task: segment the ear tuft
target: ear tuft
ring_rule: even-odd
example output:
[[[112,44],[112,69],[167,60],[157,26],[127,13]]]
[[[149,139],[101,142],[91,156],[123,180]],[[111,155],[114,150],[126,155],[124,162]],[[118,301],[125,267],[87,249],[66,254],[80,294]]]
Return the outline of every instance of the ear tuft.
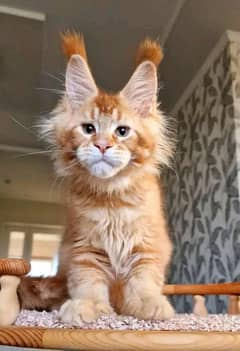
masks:
[[[88,66],[84,59],[78,55],[72,55],[67,66],[66,75],[66,93],[69,100],[74,106],[80,107],[90,99],[97,95],[98,91],[97,87],[92,76]]]
[[[127,84],[124,89],[120,92],[120,96],[122,96],[129,104],[132,109],[138,114],[142,117],[147,117],[153,106],[156,101],[157,91],[157,77],[156,68],[152,62],[148,61],[145,61],[138,66]]]
[[[72,55],[79,55],[84,59],[86,63],[88,62],[86,50],[85,45],[84,38],[82,34],[75,32],[67,31],[61,34],[62,44],[62,49],[68,61],[70,59]]]
[[[142,42],[141,42],[138,48],[136,56],[136,67],[140,64],[145,61],[151,61],[157,68],[161,62],[163,58],[163,53],[161,47],[157,41],[154,41],[149,38],[147,38]]]

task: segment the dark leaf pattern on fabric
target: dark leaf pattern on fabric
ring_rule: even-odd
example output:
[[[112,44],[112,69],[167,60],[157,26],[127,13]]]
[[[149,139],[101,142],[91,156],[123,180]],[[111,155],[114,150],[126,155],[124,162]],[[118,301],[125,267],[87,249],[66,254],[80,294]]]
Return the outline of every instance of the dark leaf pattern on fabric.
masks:
[[[202,222],[200,221],[202,220],[198,220],[197,223],[197,229],[198,229],[200,233],[205,233],[204,226]]]
[[[211,251],[213,255],[220,257],[221,254],[220,249],[217,244],[213,243],[211,245]]]
[[[228,241],[230,236],[230,232],[226,229],[225,228],[222,232],[221,237],[221,243],[222,247],[225,247],[226,242]]]
[[[175,246],[169,281],[181,283],[240,281],[240,207],[238,181],[240,167],[238,166],[237,161],[240,157],[240,142],[236,143],[236,128],[240,128],[240,123],[236,123],[235,118],[240,119],[240,111],[237,117],[233,95],[233,90],[235,85],[236,95],[240,100],[240,44],[236,42],[229,42],[219,53],[178,111],[176,116],[178,120],[178,145],[176,167],[178,171],[179,180],[172,174],[166,178],[166,185],[170,189],[167,200],[170,225]],[[206,301],[210,313],[225,313],[227,308],[227,300],[225,296],[209,296]],[[192,297],[177,296],[172,299],[179,312],[192,312]]]
[[[220,235],[223,230],[223,228],[219,226],[214,229],[210,238],[210,242],[213,243],[215,243],[217,239]]]
[[[213,167],[212,170],[212,175],[215,180],[220,180],[221,178],[221,172],[219,171],[217,167]]]
[[[226,277],[226,270],[221,260],[219,259],[221,258],[217,258],[215,259],[216,269],[220,276],[225,277]]]

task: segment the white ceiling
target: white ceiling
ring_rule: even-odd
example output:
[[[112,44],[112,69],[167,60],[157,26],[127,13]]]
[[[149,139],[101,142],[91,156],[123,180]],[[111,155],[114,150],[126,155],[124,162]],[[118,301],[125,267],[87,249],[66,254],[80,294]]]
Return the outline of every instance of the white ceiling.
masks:
[[[161,95],[161,99],[165,108],[170,111],[173,107],[208,55],[219,39],[226,30],[240,31],[240,0],[186,0],[185,4],[168,38],[165,48],[165,58],[161,66],[162,80],[165,87],[162,91]]]
[[[65,64],[60,48],[60,42],[59,33],[69,28],[74,28],[84,33],[90,62],[97,82],[103,89],[118,90],[126,83],[132,71],[135,51],[139,41],[148,35],[155,38],[165,37],[173,17],[183,0],[151,0],[145,1],[133,0],[129,1],[121,0],[103,0],[99,1],[91,0],[44,0],[38,1],[30,0],[10,0],[0,1],[0,5],[44,13],[47,17],[44,22],[22,17],[0,14],[0,33],[7,33],[7,35],[0,35],[0,48],[3,53],[0,68],[3,77],[0,81],[0,116],[6,130],[10,130],[10,134],[6,133],[3,142],[18,144],[20,132],[9,119],[7,111],[29,127],[37,122],[37,115],[41,112],[48,112],[53,108],[57,100],[57,94],[46,89],[62,89],[62,83]],[[38,146],[37,140],[26,133],[22,131],[22,145],[31,147]],[[1,112],[4,106],[5,111]]]
[[[170,111],[219,38],[226,29],[240,31],[240,0],[234,0],[109,0],[0,0],[0,122],[0,144],[17,147],[39,148],[43,147],[36,136],[36,129],[32,127],[38,122],[39,114],[48,113],[57,101],[57,94],[43,89],[62,89],[64,68],[65,64],[60,49],[59,32],[69,28],[78,30],[84,33],[90,61],[97,83],[105,89],[118,90],[125,84],[133,68],[134,54],[139,41],[148,36],[159,39],[164,45],[165,57],[160,69],[161,73],[161,81],[164,88],[160,93],[163,109]],[[0,171],[0,196],[22,198],[41,201],[59,201],[58,194],[49,197],[49,190],[53,178],[51,165],[47,158],[42,156],[26,157],[20,161],[12,159],[11,153],[0,152],[0,163],[5,166]],[[39,17],[43,13],[47,18],[43,21],[1,13],[1,6],[31,11]],[[10,179],[10,184],[6,184],[6,179]],[[20,124],[25,125],[25,129]]]

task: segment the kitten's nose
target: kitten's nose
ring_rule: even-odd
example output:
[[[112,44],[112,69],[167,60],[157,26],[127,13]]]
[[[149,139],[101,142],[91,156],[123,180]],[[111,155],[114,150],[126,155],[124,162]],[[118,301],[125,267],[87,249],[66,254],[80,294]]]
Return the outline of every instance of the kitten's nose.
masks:
[[[112,146],[106,143],[101,143],[99,142],[93,145],[97,148],[104,154],[106,150],[112,147]]]

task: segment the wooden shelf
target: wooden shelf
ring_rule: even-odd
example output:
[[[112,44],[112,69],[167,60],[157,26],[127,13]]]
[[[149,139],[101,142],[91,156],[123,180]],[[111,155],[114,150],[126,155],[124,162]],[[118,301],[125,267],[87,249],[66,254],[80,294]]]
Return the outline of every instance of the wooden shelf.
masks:
[[[119,351],[132,350],[165,351],[225,351],[240,351],[240,333],[230,332],[185,332],[147,331],[139,331],[95,330],[57,329],[32,328],[14,327],[10,327],[0,328],[0,345],[24,347],[61,349],[65,350],[68,349],[90,351]]]

